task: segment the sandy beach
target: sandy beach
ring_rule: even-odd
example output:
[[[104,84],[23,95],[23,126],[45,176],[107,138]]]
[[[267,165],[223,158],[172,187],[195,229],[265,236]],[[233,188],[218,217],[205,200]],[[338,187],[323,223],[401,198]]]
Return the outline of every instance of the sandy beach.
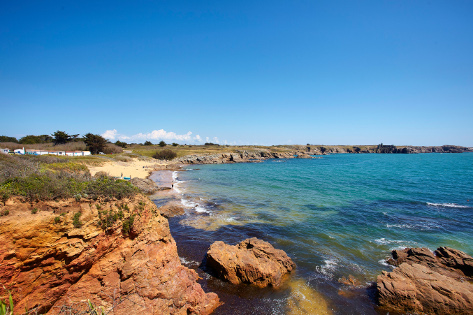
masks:
[[[119,161],[108,162],[101,166],[88,166],[92,176],[99,172],[103,172],[107,173],[111,176],[116,177],[147,178],[152,171],[165,168],[168,163],[161,161],[141,161],[137,159],[133,159],[132,161],[123,162]]]

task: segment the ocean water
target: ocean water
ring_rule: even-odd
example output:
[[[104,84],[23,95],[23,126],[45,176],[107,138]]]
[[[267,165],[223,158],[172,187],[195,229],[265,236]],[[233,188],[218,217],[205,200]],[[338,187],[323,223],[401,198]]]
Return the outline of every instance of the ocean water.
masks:
[[[457,154],[336,154],[314,159],[269,160],[259,163],[190,166],[187,171],[174,173],[177,191],[187,209],[185,215],[170,220],[171,231],[178,244],[179,254],[186,265],[197,270],[203,279],[201,283],[206,290],[217,292],[225,303],[217,310],[217,314],[237,313],[242,314],[382,314],[375,306],[372,285],[382,270],[393,270],[384,261],[393,249],[408,247],[427,247],[433,251],[440,246],[449,246],[473,255],[473,153]],[[257,290],[248,286],[234,286],[211,277],[200,265],[208,246],[217,239],[232,244],[253,236],[263,239],[284,250],[297,264],[297,268],[284,287],[278,290],[271,289]],[[338,279],[351,275],[360,283],[355,287],[344,285]]]

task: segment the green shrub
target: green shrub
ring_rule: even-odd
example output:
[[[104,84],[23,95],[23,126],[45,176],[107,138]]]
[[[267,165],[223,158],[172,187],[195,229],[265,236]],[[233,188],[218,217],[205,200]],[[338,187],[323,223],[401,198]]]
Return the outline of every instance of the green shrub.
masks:
[[[61,219],[60,216],[56,216],[54,219],[54,223],[56,224],[60,223]]]
[[[31,211],[32,214],[35,214],[39,211],[38,208],[33,208]]]
[[[4,211],[0,213],[0,216],[5,216],[9,215],[9,210],[4,210]]]
[[[0,194],[1,200],[3,202],[4,206],[10,197],[10,192],[6,190],[0,190]]]
[[[73,226],[76,228],[80,228],[82,226],[82,222],[80,221],[80,217],[82,213],[80,212],[78,212],[74,214],[73,219]]]
[[[80,164],[67,162],[66,163],[58,162],[58,157],[50,157],[54,159],[44,162],[38,162],[41,157],[27,156],[21,157],[11,156],[1,154],[0,159],[0,199],[4,203],[12,196],[22,196],[30,201],[62,199],[75,197],[78,200],[83,197],[96,199],[100,197],[114,198],[121,199],[125,197],[130,197],[138,193],[138,189],[126,181],[113,179],[107,176],[97,176],[92,178],[85,166]]]
[[[99,212],[99,224],[104,230],[108,228],[113,226],[113,224],[119,220],[121,220],[124,218],[124,214],[122,210],[120,208],[120,210],[116,212],[112,210],[106,211],[108,210],[100,211]]]
[[[100,204],[96,204],[96,206],[97,210],[101,210],[101,205]]]
[[[120,199],[132,196],[139,192],[137,188],[136,188],[127,181],[118,179],[109,178],[101,177],[103,178],[98,178],[87,183],[87,188],[86,186],[85,191],[91,198],[97,198],[103,196]]]
[[[153,156],[153,158],[161,160],[171,160],[177,157],[177,153],[169,149],[163,149],[165,150],[156,151],[156,152]]]
[[[126,219],[122,222],[122,229],[123,233],[128,234],[129,234],[132,228],[134,221],[134,219],[135,215],[132,215]]]

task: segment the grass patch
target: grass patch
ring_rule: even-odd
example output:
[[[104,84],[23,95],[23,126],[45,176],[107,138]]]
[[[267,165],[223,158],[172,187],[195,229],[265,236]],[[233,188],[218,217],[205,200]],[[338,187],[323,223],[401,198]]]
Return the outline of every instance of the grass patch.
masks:
[[[54,163],[50,164],[46,164],[44,167],[45,169],[53,171],[63,171],[77,173],[88,173],[89,171],[86,165],[74,162],[69,162],[65,161],[65,162]]]

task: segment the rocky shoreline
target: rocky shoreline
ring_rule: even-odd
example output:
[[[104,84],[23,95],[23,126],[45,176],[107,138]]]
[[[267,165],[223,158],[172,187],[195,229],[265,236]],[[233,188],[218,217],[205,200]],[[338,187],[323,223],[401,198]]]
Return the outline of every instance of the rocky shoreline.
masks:
[[[237,163],[260,162],[264,160],[271,159],[312,158],[315,156],[331,154],[361,154],[365,153],[384,154],[408,154],[431,153],[458,153],[473,152],[473,148],[452,145],[436,146],[405,146],[399,147],[392,145],[385,145],[381,144],[376,146],[315,146],[311,145],[303,146],[292,146],[291,151],[281,152],[275,152],[269,149],[250,151],[246,150],[230,153],[200,154],[195,154],[189,155],[179,158],[173,162],[177,164],[220,164]]]
[[[57,315],[66,311],[83,311],[88,308],[87,299],[95,306],[104,308],[115,314],[128,314],[132,311],[153,314],[210,314],[222,303],[216,293],[206,292],[198,282],[199,276],[195,271],[184,266],[179,258],[176,243],[172,236],[167,218],[185,213],[181,205],[169,203],[158,207],[146,196],[139,194],[132,198],[121,200],[94,200],[85,198],[31,203],[24,202],[17,198],[9,199],[1,209],[10,211],[10,215],[0,218],[0,283],[13,292],[16,313],[26,309]],[[394,251],[388,262],[396,267],[391,273],[383,272],[377,279],[377,304],[382,311],[427,314],[468,314],[473,308],[473,258],[462,252],[446,247],[441,247],[434,252],[424,248],[420,249],[412,248]],[[208,250],[204,264],[210,273],[237,285],[270,286],[279,287],[295,265],[287,254],[258,239],[247,239],[235,247],[217,241]],[[237,153],[186,157],[189,164],[254,162],[269,158],[294,158],[294,153]],[[159,184],[152,180],[137,180],[133,183],[145,193],[154,193],[156,189],[172,192],[172,181],[169,177],[170,170],[165,170],[164,183]],[[131,219],[129,229],[126,233],[120,223]],[[306,158],[312,155],[297,151],[299,158]],[[80,213],[80,225],[75,224],[76,213]],[[0,297],[5,300],[8,292],[4,289]],[[118,222],[113,218],[120,213],[122,217]],[[181,170],[175,163],[172,170]],[[32,209],[38,209],[39,213],[33,214]]]

